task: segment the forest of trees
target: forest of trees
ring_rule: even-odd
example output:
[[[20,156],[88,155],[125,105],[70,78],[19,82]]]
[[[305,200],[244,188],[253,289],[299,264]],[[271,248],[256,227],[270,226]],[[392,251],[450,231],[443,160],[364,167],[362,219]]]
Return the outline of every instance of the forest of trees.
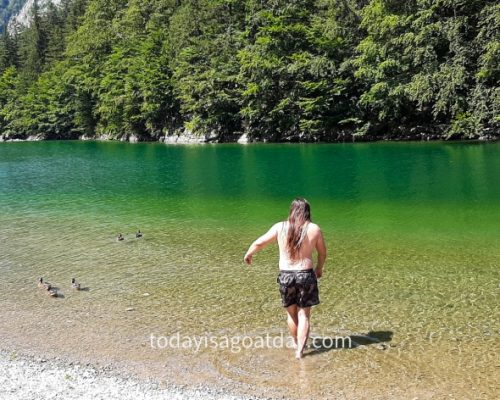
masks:
[[[224,142],[245,133],[252,140],[287,141],[327,141],[384,137],[401,138],[437,137],[442,138],[474,138],[499,135],[500,77],[500,5],[497,1],[465,0],[112,0],[62,0],[59,6],[34,4],[31,26],[4,31],[0,40],[0,134],[5,138],[27,138],[63,139],[104,135],[114,138],[136,135],[142,140],[153,140],[185,130],[197,135],[211,135]]]

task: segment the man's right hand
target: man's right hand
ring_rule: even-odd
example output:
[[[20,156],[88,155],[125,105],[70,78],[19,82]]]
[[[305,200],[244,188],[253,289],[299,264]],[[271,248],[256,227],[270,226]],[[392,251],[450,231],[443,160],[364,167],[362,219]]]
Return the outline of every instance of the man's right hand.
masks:
[[[316,268],[315,270],[316,276],[317,278],[321,278],[323,273],[323,272],[322,268]]]

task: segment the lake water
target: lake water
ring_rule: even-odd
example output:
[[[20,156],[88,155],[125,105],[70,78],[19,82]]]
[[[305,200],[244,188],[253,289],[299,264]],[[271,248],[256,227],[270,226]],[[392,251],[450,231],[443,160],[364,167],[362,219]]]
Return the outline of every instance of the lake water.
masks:
[[[176,146],[98,142],[0,143],[0,339],[4,348],[54,357],[113,364],[143,376],[184,384],[204,383],[245,393],[302,398],[415,398],[493,398],[498,394],[500,225],[500,143],[373,143],[318,145],[232,145]],[[286,218],[290,201],[299,195],[310,200],[313,220],[322,227],[329,253],[320,287],[321,305],[313,309],[311,334],[321,338],[347,337],[351,344],[310,350],[302,361],[294,361],[292,349],[224,347],[224,337],[247,345],[261,334],[278,338],[287,331],[276,285],[277,248],[272,246],[255,256],[251,268],[241,262],[248,245],[275,222]],[[151,346],[151,337],[216,338],[218,345],[197,349]],[[53,300],[35,286],[40,275],[60,289],[61,297]],[[77,292],[70,290],[71,277],[76,277],[87,290]],[[133,234],[139,229],[145,234],[138,240]],[[126,237],[121,243],[115,240],[119,232]]]

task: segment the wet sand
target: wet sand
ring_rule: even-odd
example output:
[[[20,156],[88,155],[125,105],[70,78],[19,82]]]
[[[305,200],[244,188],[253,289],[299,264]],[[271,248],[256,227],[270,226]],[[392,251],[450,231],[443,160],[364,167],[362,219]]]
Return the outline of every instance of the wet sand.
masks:
[[[151,399],[162,398],[185,399],[378,399],[494,399],[498,390],[497,380],[498,368],[494,362],[496,351],[492,346],[488,364],[474,358],[474,343],[454,342],[452,347],[440,351],[448,356],[440,357],[433,354],[434,349],[420,351],[415,360],[415,348],[410,359],[404,356],[408,349],[408,344],[388,341],[378,343],[362,339],[366,336],[351,335],[358,341],[352,349],[333,349],[329,351],[307,349],[303,360],[295,360],[291,349],[266,350],[233,354],[229,351],[195,352],[152,351],[146,337],[141,340],[123,340],[113,345],[113,332],[99,331],[96,324],[83,335],[76,330],[68,329],[65,334],[48,322],[32,316],[29,322],[40,329],[39,333],[23,337],[19,331],[14,336],[12,327],[18,324],[3,325],[0,329],[1,344],[0,359],[0,399],[92,398],[113,399]],[[315,377],[321,372],[325,377],[325,369],[329,378],[320,385]],[[463,379],[463,372],[469,373],[469,379]]]

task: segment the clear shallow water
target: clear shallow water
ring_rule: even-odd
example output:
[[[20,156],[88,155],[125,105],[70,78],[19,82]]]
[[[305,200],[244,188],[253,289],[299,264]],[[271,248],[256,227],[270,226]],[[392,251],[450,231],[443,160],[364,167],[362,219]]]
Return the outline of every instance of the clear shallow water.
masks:
[[[260,386],[262,393],[304,398],[358,395],[369,398],[392,395],[431,397],[472,395],[492,399],[498,375],[498,304],[500,253],[500,144],[392,143],[320,145],[180,146],[87,142],[0,143],[0,206],[1,336],[5,346],[124,364],[140,373],[185,383],[204,382],[251,391]],[[299,363],[293,362],[290,350],[264,349],[249,351],[151,349],[149,335],[228,335],[238,337],[268,332],[277,337],[286,328],[275,283],[277,248],[270,248],[258,255],[250,269],[240,262],[249,243],[276,221],[285,218],[290,201],[297,196],[305,196],[312,204],[313,220],[322,226],[330,253],[320,288],[322,304],[313,311],[313,334],[321,336],[351,336],[362,347],[315,352]],[[65,298],[49,299],[34,284],[41,275],[60,288]],[[74,293],[68,288],[74,275],[90,290]],[[145,236],[137,241],[132,233],[141,228]],[[123,243],[114,241],[119,231],[127,237]]]

